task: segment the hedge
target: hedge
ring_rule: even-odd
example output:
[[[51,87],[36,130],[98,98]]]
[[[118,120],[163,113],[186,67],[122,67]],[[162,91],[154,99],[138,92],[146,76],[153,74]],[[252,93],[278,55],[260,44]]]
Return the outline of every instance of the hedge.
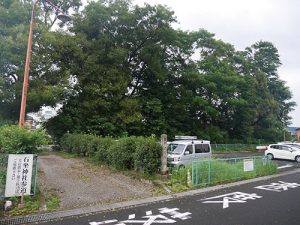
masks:
[[[134,137],[136,136],[122,138],[115,140],[109,137],[102,137],[93,135],[81,134],[65,134],[60,141],[60,145],[61,149],[67,152],[77,154],[83,156],[87,156],[94,157],[96,161],[112,166],[118,170],[136,170],[151,174],[156,173],[159,169],[161,157],[161,146],[154,138]]]
[[[47,136],[43,130],[37,130],[29,131],[16,125],[6,125],[0,127],[0,153],[17,154],[33,154],[39,152],[39,148],[38,147],[44,144],[47,144],[48,140]]]

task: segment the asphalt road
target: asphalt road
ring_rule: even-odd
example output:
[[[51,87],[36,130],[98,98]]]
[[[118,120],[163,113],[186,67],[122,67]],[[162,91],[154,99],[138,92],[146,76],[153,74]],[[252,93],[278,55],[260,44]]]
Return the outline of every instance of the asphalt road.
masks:
[[[59,221],[46,222],[39,224],[52,225],[96,225],[105,224],[118,225],[141,224],[145,225],[156,224],[172,224],[215,225],[270,225],[274,224],[279,225],[300,225],[300,214],[299,210],[300,202],[300,173],[295,174],[288,175],[266,180],[213,191],[163,202],[144,205],[126,209],[122,209],[114,211],[63,219]]]

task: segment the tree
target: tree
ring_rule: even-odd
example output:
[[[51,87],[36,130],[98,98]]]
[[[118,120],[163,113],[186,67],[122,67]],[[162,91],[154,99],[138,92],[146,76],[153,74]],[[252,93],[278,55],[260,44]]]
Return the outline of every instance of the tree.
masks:
[[[27,46],[27,42],[31,11],[31,1],[9,0],[1,0],[0,3],[0,119],[13,121],[17,121],[20,108],[21,96]],[[56,66],[52,61],[52,52],[45,50],[50,48],[48,38],[53,40],[57,39],[56,32],[49,32],[53,25],[49,18],[56,20],[56,13],[48,7],[44,1],[39,4],[47,8],[43,17],[39,8],[37,9],[36,24],[34,35],[34,41],[32,53],[32,60],[30,74],[30,80],[28,96],[27,112],[36,111],[44,104],[55,105],[68,82],[66,78],[54,78]],[[80,4],[78,0],[64,1],[62,6],[64,10],[76,10]],[[52,2],[56,4],[58,1]]]
[[[125,132],[132,134],[159,134],[166,130],[164,105],[171,97],[170,89],[174,90],[173,84],[177,82],[171,79],[178,79],[182,65],[190,52],[184,52],[179,44],[183,45],[188,36],[182,33],[178,33],[170,27],[174,20],[173,13],[161,6],[154,6],[146,5],[145,7],[131,6],[129,1],[101,1],[90,3],[82,14],[75,19],[74,26],[71,30],[75,35],[68,42],[78,47],[75,54],[68,53],[68,59],[64,60],[67,69],[59,71],[65,73],[69,71],[75,76],[77,82],[73,90],[72,95],[68,97],[60,115],[49,122],[48,127],[61,117],[68,117],[75,125],[67,129],[73,131],[93,132],[104,135],[119,135]],[[66,55],[65,48],[58,48],[59,54]],[[182,43],[175,44],[179,39]]]
[[[250,47],[246,48],[246,52],[247,58],[252,67],[252,71],[257,83],[256,104],[256,109],[257,117],[254,123],[255,129],[255,137],[258,139],[263,139],[263,137],[268,140],[276,141],[280,139],[283,127],[282,126],[282,118],[285,122],[290,118],[287,116],[288,112],[292,110],[295,105],[295,102],[291,101],[292,96],[290,91],[285,82],[280,79],[278,75],[278,69],[281,64],[278,51],[274,45],[269,42],[260,41]],[[284,112],[286,113],[285,118],[283,118]]]
[[[236,51],[233,46],[215,39],[214,35],[204,30],[193,32],[185,32],[173,29],[171,24],[176,21],[173,12],[160,5],[154,6],[146,5],[142,7],[132,5],[130,1],[123,0],[90,2],[83,12],[77,11],[81,3],[77,0],[52,2],[66,11],[75,11],[74,21],[64,30],[52,30],[57,19],[53,9],[45,2],[41,2],[37,11],[31,69],[27,111],[37,111],[42,104],[53,105],[61,102],[63,106],[58,116],[49,121],[47,128],[59,137],[67,132],[81,132],[115,136],[126,135],[146,135],[168,133],[170,137],[178,134],[197,135],[217,142],[232,141],[241,141],[250,142],[260,139],[274,141],[279,139],[282,128],[282,119],[289,121],[288,113],[295,104],[291,100],[291,94],[284,81],[280,80],[278,70],[280,64],[279,53],[272,43],[260,41],[240,52]],[[19,113],[28,28],[32,1],[5,0],[0,2],[0,121],[17,120]],[[199,55],[198,59],[194,59],[194,55]]]

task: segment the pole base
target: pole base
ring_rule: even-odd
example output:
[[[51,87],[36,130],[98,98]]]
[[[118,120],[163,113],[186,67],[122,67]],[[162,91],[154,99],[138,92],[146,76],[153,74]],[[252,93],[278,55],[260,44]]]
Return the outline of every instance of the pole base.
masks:
[[[24,207],[24,203],[19,203],[18,205],[18,209],[23,209]]]

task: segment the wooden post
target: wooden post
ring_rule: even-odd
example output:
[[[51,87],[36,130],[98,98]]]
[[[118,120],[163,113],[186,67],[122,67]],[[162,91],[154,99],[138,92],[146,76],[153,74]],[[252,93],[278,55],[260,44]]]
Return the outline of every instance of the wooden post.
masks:
[[[162,154],[161,159],[161,171],[162,175],[166,175],[168,171],[167,162],[167,136],[166,134],[162,134],[161,137]]]

